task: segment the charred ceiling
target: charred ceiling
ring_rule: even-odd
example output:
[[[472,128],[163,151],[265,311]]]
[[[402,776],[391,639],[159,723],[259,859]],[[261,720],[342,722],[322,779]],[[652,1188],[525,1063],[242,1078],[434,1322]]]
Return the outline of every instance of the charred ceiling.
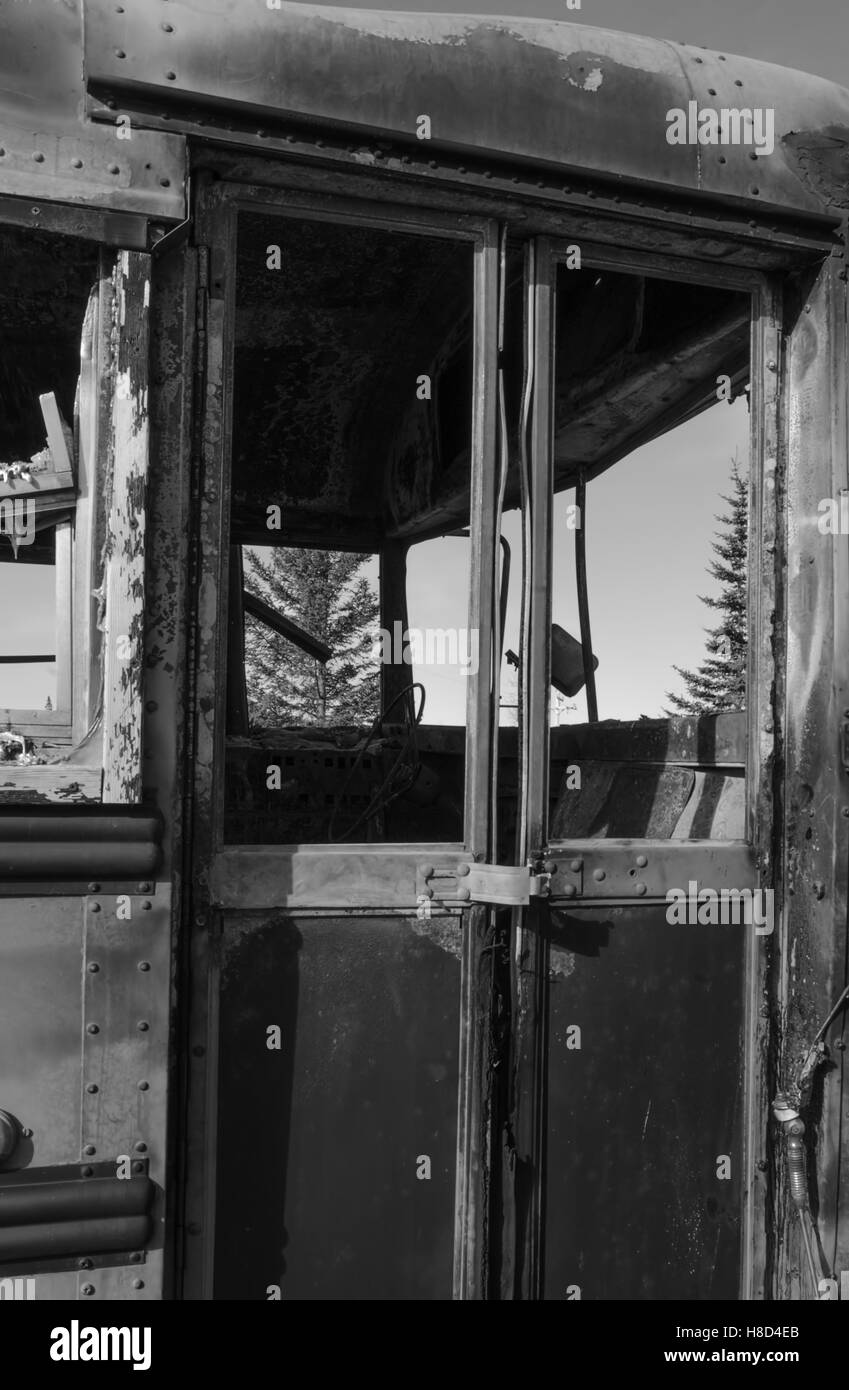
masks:
[[[343,545],[355,535],[368,547],[392,536],[414,537],[467,524],[469,511],[473,317],[472,246],[468,243],[333,222],[250,214],[239,221],[234,360],[233,493],[234,539],[274,541],[264,525],[269,504],[285,509],[287,537],[306,543]],[[562,266],[557,285],[555,404],[555,465],[557,489],[571,486],[581,469],[590,475],[716,401],[716,377],[727,372],[738,391],[747,379],[750,307],[747,294],[638,276]],[[522,321],[521,248],[515,247],[508,263],[507,346],[503,361],[514,452],[521,394]],[[508,481],[507,506],[518,501],[515,469]]]

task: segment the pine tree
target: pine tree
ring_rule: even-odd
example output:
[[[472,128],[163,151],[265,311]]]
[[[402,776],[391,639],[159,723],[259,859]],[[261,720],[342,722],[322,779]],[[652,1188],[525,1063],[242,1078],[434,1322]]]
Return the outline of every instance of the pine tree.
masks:
[[[367,560],[361,555],[322,550],[278,548],[264,553],[245,552],[245,587],[331,648],[333,655],[326,666],[248,614],[245,633],[245,661],[250,727],[354,725],[370,724],[379,709],[380,689],[378,661],[373,655],[379,610],[379,598],[367,576],[360,572]]]
[[[673,668],[685,682],[688,691],[682,696],[666,693],[675,711],[698,714],[714,713],[725,710],[744,710],[746,701],[747,623],[748,485],[735,456],[731,472],[732,495],[722,497],[730,506],[730,513],[716,518],[725,530],[717,534],[712,545],[717,558],[709,567],[709,573],[722,584],[717,598],[701,596],[701,601],[722,614],[720,624],[708,631],[706,644],[707,654],[696,672],[677,667]]]

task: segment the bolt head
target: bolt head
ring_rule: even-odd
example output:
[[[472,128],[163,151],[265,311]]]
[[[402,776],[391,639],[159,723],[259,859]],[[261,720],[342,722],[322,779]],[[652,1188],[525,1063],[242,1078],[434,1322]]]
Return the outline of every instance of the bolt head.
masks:
[[[87,1283],[82,1285],[81,1292],[84,1296],[92,1296],[95,1292],[95,1286],[89,1283]]]
[[[79,1259],[77,1263],[80,1270],[89,1270],[93,1268],[93,1261],[89,1258],[86,1257]]]

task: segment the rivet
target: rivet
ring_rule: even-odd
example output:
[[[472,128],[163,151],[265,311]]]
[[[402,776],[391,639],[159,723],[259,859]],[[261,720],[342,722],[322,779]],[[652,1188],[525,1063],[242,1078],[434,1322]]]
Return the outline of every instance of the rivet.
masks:
[[[137,1278],[132,1281],[132,1287],[135,1289],[143,1289],[145,1285],[143,1280]]]
[[[147,1147],[146,1143],[142,1141],[137,1141],[134,1146],[134,1150],[139,1153],[143,1153],[147,1152]]]
[[[575,897],[577,891],[575,885],[568,883],[562,887],[562,895],[567,898]]]
[[[172,71],[166,71],[164,75],[167,80],[172,81],[176,80],[176,73]]]
[[[150,970],[150,963],[146,961],[139,962],[137,967],[140,972],[146,972]]]
[[[777,365],[775,359],[770,359],[767,363],[767,367],[769,371],[774,372],[777,370]]]
[[[99,972],[100,968],[99,964],[96,962],[90,962],[87,968],[90,973],[95,973]]]
[[[38,151],[35,151],[32,156],[33,161],[39,163],[44,162],[44,154]]]
[[[93,913],[98,913],[101,911],[101,907],[99,903],[95,902],[90,905],[90,911]]]
[[[470,865],[466,864],[461,864],[458,868],[456,872],[458,877],[462,877],[467,876],[470,872]]]
[[[87,1027],[87,1032],[92,1035],[100,1033],[99,1026],[94,1023],[90,1023]]]
[[[645,883],[641,882],[637,882],[635,885],[635,892],[637,896],[644,896],[647,891],[647,887]]]
[[[648,862],[646,854],[637,854],[635,862],[638,867],[646,867]]]
[[[144,894],[152,892],[152,884],[149,882],[140,882],[137,886],[138,892]]]
[[[756,1166],[757,1166],[758,1171],[762,1172],[766,1171],[768,1167],[768,1162],[764,1159],[759,1159]]]
[[[120,171],[119,166],[113,164],[108,167],[108,173],[112,175],[117,175]]]
[[[77,1267],[82,1270],[89,1270],[93,1268],[93,1261],[89,1258],[85,1257],[78,1260]]]
[[[81,1293],[86,1296],[92,1296],[95,1292],[95,1286],[89,1283],[87,1283],[82,1285],[81,1289]]]
[[[173,26],[169,23],[164,22],[161,26],[164,32],[170,33],[173,32]]]
[[[160,186],[165,187],[165,188],[170,187],[170,179],[166,178],[162,178],[159,180]]]
[[[772,723],[768,723],[763,726],[763,732],[767,734],[772,734],[774,731],[774,727]]]
[[[133,1161],[132,1167],[133,1171],[138,1174],[143,1174],[145,1171],[145,1163],[139,1160]]]
[[[130,1258],[130,1263],[136,1264],[142,1262],[142,1256],[140,1252],[135,1251],[130,1253],[129,1260]]]
[[[81,1168],[81,1175],[86,1178],[93,1176],[94,1170],[91,1166],[87,1165]]]
[[[742,80],[738,79],[735,79],[735,83],[738,87],[742,87],[743,85]]]
[[[558,867],[557,862],[549,859],[543,862],[543,871],[550,874],[556,874]]]
[[[23,1127],[21,1130],[22,1137],[27,1138],[31,1138],[33,1134],[33,1130],[28,1127]]]
[[[423,878],[426,879],[434,875],[434,867],[429,864],[422,866],[420,871]],[[200,925],[206,920],[201,913],[196,919]]]
[[[86,1087],[87,1093],[92,1094],[97,1094],[99,1089],[95,1083],[89,1083]]]
[[[149,1082],[143,1080],[138,1083],[137,1088],[141,1091],[147,1091],[149,1088]]]
[[[83,1152],[85,1156],[91,1157],[96,1154],[96,1146],[89,1144],[84,1147]]]
[[[583,866],[583,862],[581,858],[576,858],[570,861],[570,870],[573,872],[577,872],[581,870]]]
[[[148,899],[142,901],[141,906],[141,910],[148,911],[152,909],[153,903]]]
[[[90,893],[99,893],[101,889],[100,883],[96,882],[90,882],[87,887],[87,891]]]
[[[126,54],[124,50],[116,49],[114,52],[116,57],[120,59],[126,58]]]
[[[73,158],[70,162],[72,168],[79,169],[83,168],[83,161],[78,158]]]
[[[845,818],[849,818],[849,807],[844,807],[842,810],[842,816]]]
[[[596,868],[593,872],[593,877],[596,881],[600,882],[604,880],[606,876],[606,874],[604,870],[600,868]]]
[[[470,898],[470,890],[466,887],[460,887],[457,892],[457,898],[462,901],[468,901]]]
[[[150,1026],[148,1021],[142,1020],[137,1023],[137,1027],[138,1031],[144,1032],[148,1031]]]

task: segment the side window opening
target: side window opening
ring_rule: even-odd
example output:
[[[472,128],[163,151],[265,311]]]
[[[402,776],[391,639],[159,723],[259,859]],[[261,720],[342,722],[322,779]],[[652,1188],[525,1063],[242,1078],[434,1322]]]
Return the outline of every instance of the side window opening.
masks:
[[[745,838],[745,766],[746,600],[749,426],[748,404],[750,296],[625,276],[598,276],[588,294],[601,294],[608,279],[615,282],[620,321],[610,318],[597,364],[592,337],[584,343],[580,361],[574,317],[584,302],[561,265],[558,275],[555,454],[554,553],[552,668],[567,677],[556,694],[551,723],[550,832],[553,840],[588,836],[728,840]],[[589,407],[587,383],[604,384],[608,408]],[[605,449],[613,461],[592,461]]]
[[[141,673],[143,665],[143,578],[148,415],[137,420],[139,395],[147,389],[149,274],[146,255],[102,250],[89,241],[34,230],[0,226],[0,255],[4,266],[0,323],[0,596],[7,618],[0,636],[0,802],[138,802],[141,798]]]

